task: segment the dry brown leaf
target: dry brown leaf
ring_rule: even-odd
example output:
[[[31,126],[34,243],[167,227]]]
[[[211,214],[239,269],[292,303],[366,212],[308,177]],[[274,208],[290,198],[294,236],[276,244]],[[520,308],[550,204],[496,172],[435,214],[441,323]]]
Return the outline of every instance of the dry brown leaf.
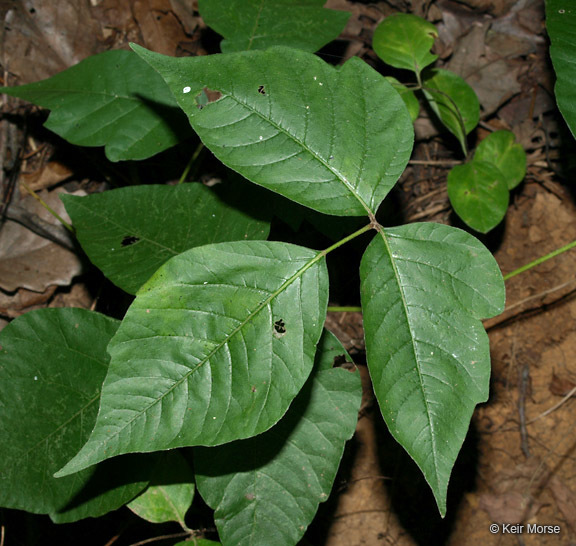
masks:
[[[177,54],[179,43],[188,39],[177,17],[171,10],[170,0],[135,0],[132,8],[134,17],[140,27],[144,42],[146,47],[160,53],[173,56]]]
[[[576,383],[570,379],[566,377],[561,377],[554,373],[550,382],[549,389],[551,393],[557,396],[566,396],[570,392],[576,387]]]
[[[446,68],[455,72],[464,78],[477,94],[485,116],[494,112],[503,104],[522,90],[518,82],[519,67],[503,58],[507,54],[506,50],[500,50],[496,53],[487,48],[485,42],[490,23],[486,22],[482,24],[475,23],[468,33],[457,40],[453,47],[454,53]]]
[[[14,318],[34,309],[40,308],[45,306],[44,304],[49,301],[52,297],[57,287],[51,284],[45,291],[41,293],[21,288],[11,295],[1,290],[0,291],[0,314],[6,317]]]
[[[50,161],[33,173],[22,173],[20,176],[20,181],[23,181],[28,187],[34,191],[37,191],[49,188],[71,177],[73,172],[69,167],[57,161]]]
[[[51,76],[104,49],[103,37],[99,23],[94,19],[90,4],[87,0],[35,0],[34,3],[26,0],[19,0],[12,3],[4,17],[4,31],[0,41],[2,45],[1,57],[3,66],[16,76],[20,84],[34,82]]]
[[[13,292],[21,288],[43,293],[51,285],[69,285],[74,277],[81,272],[82,265],[80,260],[76,254],[47,239],[41,237],[16,222],[6,221],[0,233],[0,288],[8,292]],[[46,221],[55,224],[59,223],[43,206],[30,196],[26,195],[17,204]],[[57,195],[65,190],[59,188],[51,192],[44,190],[38,193],[55,211],[68,221],[69,219],[62,203]]]
[[[567,523],[571,526],[573,530],[576,530],[576,494],[562,481],[558,477],[554,476],[549,481],[548,486],[554,497],[559,508]]]

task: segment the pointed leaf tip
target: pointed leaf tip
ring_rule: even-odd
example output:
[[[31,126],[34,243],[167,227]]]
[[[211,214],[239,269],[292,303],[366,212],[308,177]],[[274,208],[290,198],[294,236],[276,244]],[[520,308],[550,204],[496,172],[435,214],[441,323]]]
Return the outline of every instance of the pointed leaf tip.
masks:
[[[504,283],[498,265],[488,250],[476,239],[462,230],[443,225],[429,223],[407,225],[382,231],[368,246],[361,263],[361,290],[368,365],[374,388],[383,416],[391,433],[420,467],[435,496],[441,515],[445,514],[448,482],[455,461],[467,432],[474,407],[488,398],[490,363],[488,338],[480,319],[497,315],[504,307]]]
[[[384,78],[363,61],[353,58],[337,69],[312,54],[280,46],[266,50],[197,57],[176,58],[147,53],[142,57],[161,74],[205,145],[225,164],[253,182],[268,188],[312,209],[331,215],[358,216],[373,214],[395,183],[407,164],[413,144],[413,127],[406,107],[400,96]]]
[[[155,451],[194,445],[217,445],[264,432],[282,417],[310,374],[326,314],[328,281],[324,256],[314,251],[285,243],[256,241],[211,244],[192,249],[167,261],[140,290],[108,348],[111,358],[110,370],[104,382],[98,418],[91,437],[76,457],[57,474],[63,476],[122,453]]]

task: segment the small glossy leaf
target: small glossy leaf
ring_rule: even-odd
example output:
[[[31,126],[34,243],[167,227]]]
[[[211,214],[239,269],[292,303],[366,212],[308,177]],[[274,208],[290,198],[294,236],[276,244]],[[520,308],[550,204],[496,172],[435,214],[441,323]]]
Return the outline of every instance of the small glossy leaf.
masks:
[[[576,99],[574,90],[576,89],[576,8],[572,1],[562,0],[546,0],[546,26],[551,43],[550,54],[557,77],[555,88],[556,99],[560,110],[574,136],[576,137]]]
[[[50,515],[54,521],[62,523],[102,515],[121,506],[146,487],[153,461],[147,456],[124,457],[62,479],[54,479],[52,474],[74,455],[87,439],[95,421],[101,387],[109,362],[106,346],[118,327],[119,321],[82,309],[64,308],[32,311],[14,320],[0,332],[0,498],[0,506]]]
[[[504,304],[504,285],[500,271],[492,255],[478,240],[461,230],[440,224],[424,223],[385,229],[377,235],[367,248],[361,264],[361,293],[368,365],[374,388],[382,413],[391,433],[420,467],[434,494],[441,514],[446,513],[446,496],[449,476],[466,434],[475,405],[488,397],[490,369],[489,342],[480,319],[490,317],[502,311]]]
[[[310,374],[317,342],[321,334],[326,312],[328,283],[324,254],[290,244],[272,242],[249,241],[209,245],[188,250],[166,262],[140,290],[108,348],[111,355],[110,369],[103,386],[100,409],[93,433],[78,455],[58,475],[66,475],[118,454],[196,445],[216,445],[265,432],[282,417]]]
[[[418,74],[427,66],[434,62],[439,57],[429,52],[438,34],[436,27],[431,23],[417,16],[409,14],[394,14],[384,19],[376,29],[373,36],[373,49],[382,60],[393,67],[410,70]]]
[[[405,104],[408,110],[412,122],[414,122],[418,117],[420,109],[420,105],[413,91],[409,89],[401,83],[396,79],[392,77],[386,77],[386,80],[391,83],[395,90],[399,93]]]
[[[486,233],[498,225],[506,215],[509,199],[509,193],[505,178],[500,169],[491,163],[474,160],[466,164],[454,167],[448,175],[447,184],[448,196],[455,211],[462,220],[473,229],[482,233]]]
[[[153,523],[160,523],[174,521],[185,527],[185,516],[193,501],[195,489],[194,478],[192,470],[187,462],[178,451],[170,451],[163,454],[158,463],[156,472],[152,475],[150,484],[146,490],[126,506],[141,518]]]
[[[522,146],[515,142],[515,138],[514,133],[507,131],[495,131],[487,136],[477,147],[474,157],[474,162],[482,161],[491,163],[497,167],[503,175],[509,190],[517,186],[524,178],[526,171],[526,154]]]
[[[213,448],[196,448],[195,453],[195,465],[199,492],[210,506],[216,510],[214,518],[223,544],[280,545],[296,545],[317,511],[319,503],[327,500],[347,441],[354,432],[361,399],[361,384],[358,372],[351,373],[345,369],[333,367],[335,360],[347,354],[334,335],[325,330],[318,347],[317,364],[305,387],[294,401],[285,417],[270,430],[256,437]]]
[[[79,241],[91,261],[113,282],[128,293],[135,293],[150,276],[168,259],[193,247],[211,243],[249,239],[265,239],[269,232],[269,222],[265,220],[266,212],[259,212],[260,219],[233,207],[234,203],[241,204],[243,199],[257,200],[258,197],[247,182],[241,185],[225,183],[218,193],[198,183],[183,184],[176,186],[152,185],[127,187],[82,197],[66,195],[62,199],[71,218]]]
[[[443,125],[458,139],[465,154],[467,150],[466,137],[478,124],[480,109],[479,102],[476,94],[463,78],[450,71],[441,69],[432,69],[426,72],[424,82],[424,93],[432,109],[438,116]]]
[[[395,183],[407,164],[413,143],[413,129],[406,107],[398,94],[383,77],[358,58],[352,58],[337,70],[312,54],[281,47],[260,51],[198,57],[176,58],[163,56],[133,45],[134,50],[162,74],[205,145],[224,163],[250,180],[304,205],[326,214],[356,216],[374,212]],[[218,100],[200,108],[195,99],[205,87],[222,94]]]
[[[0,88],[0,92],[21,98],[48,109],[52,112],[44,126],[73,144],[84,146],[105,146],[106,155],[112,161],[145,159],[171,147],[192,135],[185,118],[179,110],[173,96],[157,73],[130,51],[114,50],[87,58],[76,65],[46,80],[18,87]]]
[[[225,37],[220,46],[224,53],[268,48],[272,46],[281,45],[314,52],[338,37],[350,17],[350,13],[323,8],[326,0],[300,0],[296,3],[292,0],[200,0],[198,6],[201,15],[206,24]]]

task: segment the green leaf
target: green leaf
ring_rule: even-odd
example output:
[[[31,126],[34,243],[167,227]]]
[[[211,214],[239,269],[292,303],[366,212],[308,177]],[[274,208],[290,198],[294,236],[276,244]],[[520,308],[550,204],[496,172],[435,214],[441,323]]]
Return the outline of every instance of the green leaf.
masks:
[[[420,105],[413,91],[409,89],[404,85],[394,78],[389,76],[385,78],[394,88],[400,95],[404,102],[408,110],[411,119],[413,123],[418,117],[420,109]]]
[[[354,433],[362,393],[359,373],[333,367],[335,360],[347,354],[336,338],[325,330],[319,344],[316,367],[303,390],[294,401],[285,417],[270,430],[256,437],[213,448],[195,448],[195,466],[199,492],[210,506],[216,510],[214,518],[223,544],[280,545],[290,546],[297,543],[316,513],[319,503],[327,500],[344,450],[345,443]]]
[[[247,50],[264,49],[278,45],[291,47],[307,51],[314,52],[338,37],[344,28],[350,16],[349,12],[324,9],[325,0],[300,0],[296,3],[292,0],[200,0],[198,4],[200,13],[206,24],[226,38],[220,44],[223,54]]]
[[[448,195],[453,208],[462,220],[473,229],[482,233],[486,233],[498,225],[506,215],[509,199],[509,193],[505,178],[501,171],[494,164],[484,161],[479,161],[474,160],[466,164],[454,167],[448,175],[447,184]]]
[[[436,27],[431,23],[415,15],[398,13],[385,18],[376,29],[373,36],[373,48],[377,55],[386,63],[396,68],[411,70],[419,75],[424,68],[434,62],[439,56],[429,53],[438,34]]]
[[[80,452],[58,475],[66,475],[118,454],[141,451],[145,452],[194,445],[216,445],[262,433],[282,417],[310,374],[317,342],[321,334],[326,312],[328,282],[324,254],[286,243],[247,241],[209,245],[188,250],[166,262],[140,290],[108,348],[111,355],[110,369],[103,386],[98,418],[90,439]]]
[[[546,26],[551,41],[550,54],[557,77],[555,88],[556,99],[560,110],[566,121],[572,133],[576,138],[576,96],[574,91],[576,87],[576,9],[573,3],[565,0],[546,0]]]
[[[497,167],[503,175],[509,190],[515,188],[524,178],[526,171],[526,154],[522,146],[515,142],[515,136],[513,132],[501,130],[503,131],[496,131],[488,135],[478,146],[474,156],[474,162],[479,161],[483,161],[491,163]]]
[[[187,462],[178,451],[169,451],[164,454],[158,463],[158,471],[152,476],[149,487],[141,494],[127,505],[129,509],[142,518],[153,523],[159,523],[175,521],[185,528],[185,516],[193,501],[195,489],[193,472]]]
[[[381,231],[369,245],[361,262],[361,293],[368,365],[374,388],[382,413],[391,433],[420,467],[435,496],[441,515],[446,514],[446,496],[449,476],[466,434],[474,407],[488,398],[490,367],[488,338],[480,320],[500,313],[504,305],[504,285],[500,271],[493,257],[483,245],[472,236],[456,228],[432,223],[417,223]]]
[[[175,58],[163,56],[133,45],[134,50],[162,74],[205,145],[224,163],[250,180],[325,214],[356,216],[374,213],[407,165],[413,142],[413,129],[406,107],[398,94],[383,77],[358,58],[353,58],[337,70],[314,55],[282,47],[259,51],[200,57]],[[206,88],[220,92],[222,97],[200,109],[195,99]]]
[[[478,98],[474,91],[463,78],[450,71],[442,69],[431,69],[426,72],[424,82],[424,93],[431,107],[442,123],[460,142],[464,155],[467,155],[466,135],[470,133],[477,125],[479,121],[480,108]]]
[[[52,476],[86,441],[95,422],[100,391],[109,363],[106,346],[118,327],[119,321],[82,309],[65,308],[35,310],[15,319],[0,332],[0,497],[0,506],[50,515],[54,521],[62,523],[102,515],[121,506],[147,486],[152,461],[149,456],[130,456],[107,462],[69,477],[55,480]]]
[[[106,155],[112,161],[145,159],[171,147],[192,135],[190,128],[161,77],[131,51],[113,50],[87,58],[76,65],[46,80],[18,87],[0,88],[0,92],[27,100],[51,111],[45,126],[71,143],[82,146],[105,146]]]
[[[91,261],[113,282],[128,293],[135,293],[158,268],[170,258],[193,247],[211,243],[249,239],[265,239],[269,232],[269,222],[265,220],[267,212],[259,212],[260,220],[246,212],[246,205],[242,204],[244,211],[234,207],[246,199],[262,202],[247,182],[241,185],[224,183],[218,193],[198,183],[183,184],[176,186],[154,185],[126,187],[84,197],[65,195],[62,199],[71,218],[79,241]]]

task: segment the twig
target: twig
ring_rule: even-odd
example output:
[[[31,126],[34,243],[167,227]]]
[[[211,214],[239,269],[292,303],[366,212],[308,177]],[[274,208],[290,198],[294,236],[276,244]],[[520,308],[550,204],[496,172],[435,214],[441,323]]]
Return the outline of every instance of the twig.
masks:
[[[518,407],[520,426],[521,444],[521,448],[526,458],[530,458],[530,453],[528,444],[526,424],[525,403],[526,393],[528,385],[529,375],[529,365],[525,364],[520,372],[520,381],[518,403]]]
[[[71,241],[69,232],[61,225],[52,224],[33,214],[18,205],[13,205],[5,211],[5,217],[13,221],[17,222],[36,234],[49,240],[71,251],[76,252]]]
[[[483,321],[486,331],[514,318],[519,315],[542,308],[545,308],[558,302],[576,292],[576,286],[551,301],[546,303],[541,302],[531,307],[529,305],[532,301],[541,299],[568,286],[575,284],[576,280],[573,279],[537,294],[524,299],[504,309],[502,313],[496,317]]]
[[[557,409],[561,406],[576,393],[576,386],[557,403],[553,406],[536,417],[528,421],[526,424],[530,424],[548,415]]]
[[[575,247],[576,247],[576,239],[570,243],[562,247],[557,249],[550,253],[544,256],[542,256],[531,262],[503,276],[505,281],[521,273],[539,265],[550,259]]]
[[[67,222],[54,210],[34,191],[25,183],[21,179],[20,184],[23,186],[27,193],[35,199],[55,218],[61,223],[63,227],[67,229],[70,233],[74,234],[74,230],[72,226]]]
[[[450,208],[450,204],[444,203],[436,206],[437,207],[428,208],[420,212],[410,216],[407,221],[410,222],[423,218],[428,217],[448,209]]]

